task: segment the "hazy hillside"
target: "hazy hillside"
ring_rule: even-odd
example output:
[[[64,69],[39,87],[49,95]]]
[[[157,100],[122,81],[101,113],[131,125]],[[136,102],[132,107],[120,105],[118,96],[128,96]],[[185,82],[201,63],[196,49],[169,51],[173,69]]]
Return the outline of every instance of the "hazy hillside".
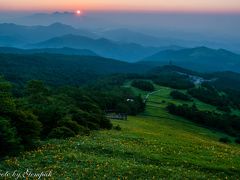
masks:
[[[84,49],[76,49],[64,47],[65,48],[52,48],[34,49],[23,49],[8,47],[0,47],[0,53],[4,53],[19,54],[32,54],[41,53],[58,54],[72,55],[87,56],[97,56],[97,54],[92,51]]]
[[[102,38],[98,39],[94,39],[83,36],[78,36],[70,34],[66,35],[57,37],[35,44],[29,45],[29,47],[42,48],[57,48],[66,47],[82,49],[88,49],[93,51],[102,56],[110,58],[118,59],[120,60],[133,62],[153,54],[159,51],[159,48],[153,47],[145,47],[137,44],[131,43],[124,44],[111,41],[107,39]]]
[[[200,71],[223,71],[228,70],[240,72],[240,55],[231,52],[223,49],[217,49],[219,50],[212,49],[205,47],[199,47],[195,48],[186,49],[178,50],[171,50],[161,51],[156,54],[146,58],[139,63],[142,63],[156,65],[160,65],[172,63],[172,64],[181,66],[195,70]]]
[[[124,28],[120,29],[116,29],[108,30],[100,32],[99,33],[100,36],[111,40],[128,43],[135,43],[140,44],[146,46],[152,46],[161,47],[161,51],[162,50],[170,49],[175,50],[183,49],[182,47],[174,45],[177,44],[183,44],[179,42],[183,42],[181,40],[168,37],[164,38],[162,37],[158,37],[134,31],[127,29],[122,29]]]
[[[58,85],[75,84],[75,85],[80,84],[87,82],[91,80],[100,74],[121,73],[129,73],[127,72],[137,73],[144,72],[150,68],[144,65],[140,65],[132,64],[111,59],[104,58],[95,56],[69,56],[65,55],[43,54],[28,54],[30,55],[23,54],[0,54],[0,74],[4,75],[7,79],[16,83],[20,84],[32,79],[37,79],[42,80],[50,84]]]
[[[204,74],[199,72],[193,71],[185,68],[179,67],[181,66],[169,65],[165,65],[163,66],[158,66],[151,69],[148,73],[153,74],[157,74],[163,72],[176,72],[185,74],[189,75],[200,76],[204,76]]]
[[[95,37],[94,33],[92,33],[88,31],[80,29],[76,29],[71,26],[59,23],[55,23],[47,26],[42,26],[38,25],[34,26],[26,26],[9,23],[2,23],[4,24],[0,24],[0,45],[3,46],[19,46],[19,47],[23,46],[27,43],[34,43],[52,38],[56,36],[61,36],[67,34],[73,34],[87,36]]]

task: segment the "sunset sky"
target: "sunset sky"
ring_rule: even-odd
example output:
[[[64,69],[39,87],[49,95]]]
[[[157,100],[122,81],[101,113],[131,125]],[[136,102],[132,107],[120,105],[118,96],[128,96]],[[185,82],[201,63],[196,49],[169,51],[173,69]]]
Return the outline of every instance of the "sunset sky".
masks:
[[[138,11],[150,11],[173,12],[229,12],[240,13],[240,0],[147,0],[149,1],[143,0],[83,0],[42,0],[38,1],[28,0],[0,0],[0,10],[8,11],[11,10],[23,11],[28,10],[28,11],[35,10],[44,10],[48,11],[55,10],[76,10],[78,9],[87,11],[88,10],[99,10],[110,11],[115,10]]]

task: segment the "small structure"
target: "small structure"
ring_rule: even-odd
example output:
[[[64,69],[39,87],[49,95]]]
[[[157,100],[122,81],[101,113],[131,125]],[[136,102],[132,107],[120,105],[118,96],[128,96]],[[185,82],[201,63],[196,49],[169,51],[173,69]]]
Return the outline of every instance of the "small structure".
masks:
[[[125,120],[127,120],[127,114],[125,113],[107,113],[106,117],[110,119]]]
[[[134,102],[134,99],[128,99],[125,101],[130,102]]]

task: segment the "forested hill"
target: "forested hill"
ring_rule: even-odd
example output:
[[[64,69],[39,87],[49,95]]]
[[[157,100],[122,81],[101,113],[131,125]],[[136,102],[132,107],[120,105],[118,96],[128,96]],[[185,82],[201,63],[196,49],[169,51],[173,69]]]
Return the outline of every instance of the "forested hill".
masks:
[[[74,56],[51,54],[0,54],[0,74],[5,76],[6,79],[16,83],[20,84],[24,83],[29,80],[36,79],[42,80],[48,84],[57,85],[79,85],[88,81],[95,78],[100,74],[123,73],[141,73],[146,71],[150,68],[144,65],[138,65],[105,58],[94,56]]]
[[[224,71],[228,70],[238,72],[240,72],[240,67],[239,69],[240,61],[240,55],[234,53],[226,50],[224,49],[213,49],[205,47],[197,47],[195,48],[189,48],[177,50],[169,50],[161,51],[154,55],[148,57],[141,61],[140,62],[140,63],[147,64],[151,64],[156,66],[168,64],[170,62],[176,65],[198,71],[205,71],[203,72],[210,71],[210,72],[217,71]]]

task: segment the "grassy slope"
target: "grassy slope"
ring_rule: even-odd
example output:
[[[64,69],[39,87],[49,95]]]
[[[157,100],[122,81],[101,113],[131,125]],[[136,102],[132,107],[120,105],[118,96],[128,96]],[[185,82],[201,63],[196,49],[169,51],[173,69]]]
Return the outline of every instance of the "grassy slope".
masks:
[[[122,131],[115,130],[95,132],[87,137],[77,137],[66,140],[52,140],[48,142],[42,147],[35,151],[31,152],[23,153],[20,157],[7,160],[0,166],[0,169],[15,170],[23,171],[29,167],[35,171],[53,170],[53,179],[64,179],[68,177],[71,179],[101,179],[143,179],[176,178],[174,179],[191,178],[198,179],[207,178],[212,179],[223,178],[240,179],[240,147],[236,145],[227,145],[218,142],[218,138],[224,135],[197,126],[181,118],[174,116],[168,114],[164,108],[164,104],[158,104],[150,102],[162,100],[163,92],[168,90],[163,90],[150,97],[145,113],[136,117],[129,117],[129,121],[113,121],[114,124],[120,124]],[[141,92],[135,89],[137,93]]]

